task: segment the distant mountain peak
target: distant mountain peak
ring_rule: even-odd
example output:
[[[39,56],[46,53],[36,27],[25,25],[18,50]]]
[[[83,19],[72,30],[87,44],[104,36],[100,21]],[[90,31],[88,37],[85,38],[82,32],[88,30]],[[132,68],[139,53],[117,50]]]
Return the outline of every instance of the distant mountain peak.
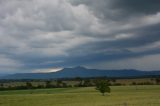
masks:
[[[150,76],[160,76],[160,71],[144,71],[129,69],[125,70],[127,69],[117,70],[106,70],[92,69],[88,69],[84,67],[80,66],[76,66],[78,67],[69,68],[65,68],[59,71],[50,73],[22,73],[9,75],[0,77],[0,79],[50,79],[67,78],[84,77],[84,78],[91,77],[99,77],[103,76],[104,78],[104,76],[109,77],[115,77],[122,78],[120,77],[124,78],[131,77]]]
[[[86,70],[88,69],[82,66],[75,66],[77,67],[69,68],[65,68],[59,71],[72,71],[70,70],[74,71],[77,71]]]
[[[81,66],[76,66],[78,67],[74,67],[74,69],[87,69],[85,67]]]

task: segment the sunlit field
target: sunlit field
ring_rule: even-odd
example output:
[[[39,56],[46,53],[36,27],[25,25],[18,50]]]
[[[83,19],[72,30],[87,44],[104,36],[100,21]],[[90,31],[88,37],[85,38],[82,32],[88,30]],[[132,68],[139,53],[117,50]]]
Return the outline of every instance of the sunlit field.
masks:
[[[111,87],[111,93],[104,96],[103,96],[97,91],[96,91],[94,87],[80,88],[61,88],[47,89],[29,90],[25,90],[5,91],[1,91],[0,94],[0,106],[160,106],[160,85],[153,85],[149,86],[144,85],[146,86],[115,86]]]

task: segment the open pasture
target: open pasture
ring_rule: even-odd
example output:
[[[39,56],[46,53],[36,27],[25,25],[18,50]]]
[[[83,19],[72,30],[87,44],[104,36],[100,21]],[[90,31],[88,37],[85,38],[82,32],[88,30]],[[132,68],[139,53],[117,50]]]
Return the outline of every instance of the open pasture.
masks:
[[[104,96],[103,96],[97,91],[96,91],[94,87],[70,88],[62,88],[46,89],[28,90],[24,90],[4,91],[0,91],[0,106],[160,106],[160,85],[144,85],[142,86],[111,86],[111,93]]]

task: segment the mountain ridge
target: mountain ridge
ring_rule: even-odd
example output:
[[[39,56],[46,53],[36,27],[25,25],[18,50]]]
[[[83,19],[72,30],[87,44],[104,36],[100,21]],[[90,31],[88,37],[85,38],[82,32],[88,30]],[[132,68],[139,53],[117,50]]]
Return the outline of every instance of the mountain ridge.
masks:
[[[91,77],[103,77],[101,76],[110,77],[132,77],[149,76],[155,76],[160,75],[160,71],[142,71],[133,69],[129,69],[113,70],[106,70],[94,69],[90,69],[80,66],[72,68],[64,68],[61,70],[56,72],[42,73],[20,73],[8,75],[1,77],[0,78],[1,79],[50,79],[67,78],[84,77],[84,78]]]

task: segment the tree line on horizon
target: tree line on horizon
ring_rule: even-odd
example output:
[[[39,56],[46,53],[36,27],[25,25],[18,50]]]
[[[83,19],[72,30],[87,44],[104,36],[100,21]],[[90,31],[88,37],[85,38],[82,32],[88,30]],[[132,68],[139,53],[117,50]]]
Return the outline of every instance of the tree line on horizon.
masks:
[[[98,83],[103,80],[104,81],[106,81],[108,86],[120,86],[124,84],[118,83],[117,84],[116,79],[110,79],[103,77],[95,79],[86,79],[78,77],[76,78],[75,78],[71,80],[63,80],[65,79],[57,80],[48,80],[44,81],[44,84],[38,84],[36,85],[33,83],[34,81],[35,80],[27,81],[22,82],[25,84],[21,85],[14,85],[14,87],[11,83],[9,86],[5,86],[5,85],[1,80],[0,85],[0,91],[7,90],[15,90],[32,89],[36,89],[53,88],[60,88],[77,87],[88,87],[97,86]],[[139,83],[135,82],[133,82],[129,85],[154,85],[154,83],[148,82]],[[156,84],[160,84],[160,78],[156,78],[154,79],[150,79],[156,82]],[[75,81],[75,83],[69,84],[70,81]],[[37,79],[36,81],[38,81]],[[39,81],[41,81],[40,79]]]

